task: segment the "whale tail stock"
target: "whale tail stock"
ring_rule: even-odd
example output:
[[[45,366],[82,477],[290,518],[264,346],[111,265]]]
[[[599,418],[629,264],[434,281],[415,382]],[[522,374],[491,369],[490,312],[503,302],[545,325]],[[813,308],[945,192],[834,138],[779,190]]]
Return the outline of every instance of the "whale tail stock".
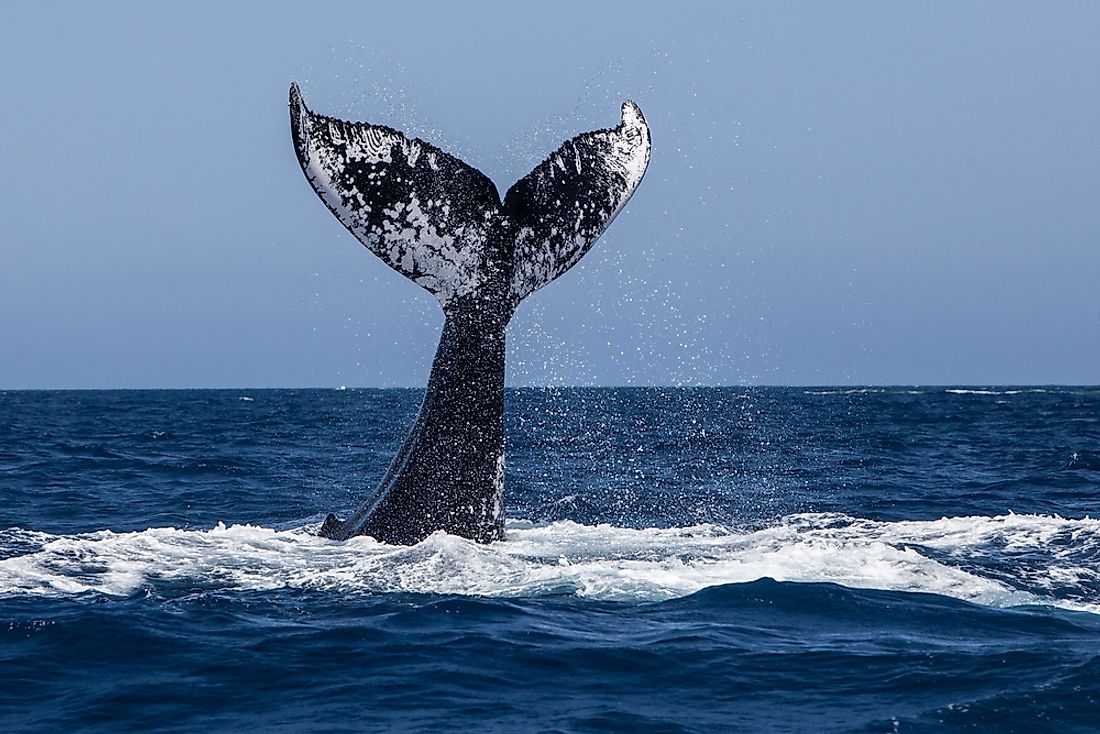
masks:
[[[319,198],[360,242],[389,266],[436,296],[447,318],[418,420],[374,494],[351,519],[342,522],[330,515],[320,533],[338,539],[366,533],[384,542],[414,543],[438,529],[484,542],[501,537],[503,526],[503,415],[504,329],[521,300],[568,271],[584,256],[634,193],[645,172],[650,152],[650,132],[640,109],[631,101],[623,103],[618,127],[581,134],[568,141],[500,197],[495,184],[481,172],[431,144],[385,126],[339,120],[309,111],[295,83],[289,91],[292,138],[301,168]]]

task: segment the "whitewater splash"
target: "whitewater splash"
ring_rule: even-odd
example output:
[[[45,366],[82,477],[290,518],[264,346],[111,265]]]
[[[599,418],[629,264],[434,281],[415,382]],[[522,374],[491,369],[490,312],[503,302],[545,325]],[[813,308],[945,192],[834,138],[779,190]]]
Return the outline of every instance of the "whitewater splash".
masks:
[[[1028,515],[944,518],[936,521],[880,522],[837,514],[799,514],[763,530],[741,531],[710,525],[664,529],[627,529],[607,525],[587,526],[565,521],[540,526],[518,520],[509,524],[505,541],[484,546],[438,532],[416,546],[388,546],[363,537],[337,543],[317,536],[313,526],[286,530],[220,524],[208,531],[155,528],[133,533],[99,532],[61,537],[19,529],[0,531],[0,594],[12,595],[129,594],[145,589],[169,593],[224,590],[316,589],[344,593],[417,593],[520,597],[568,594],[603,600],[661,600],[689,595],[703,588],[769,577],[780,581],[831,582],[855,588],[931,593],[998,607],[1044,605],[1100,613],[1100,520]]]
[[[909,389],[878,387],[861,387],[857,388],[839,388],[804,390],[802,394],[817,396],[856,395],[874,395],[878,394],[893,395],[929,395],[939,391],[932,388]],[[1024,394],[1048,394],[1050,390],[1042,388],[999,389],[987,388],[942,388],[943,394],[958,395],[997,396],[1012,396]]]

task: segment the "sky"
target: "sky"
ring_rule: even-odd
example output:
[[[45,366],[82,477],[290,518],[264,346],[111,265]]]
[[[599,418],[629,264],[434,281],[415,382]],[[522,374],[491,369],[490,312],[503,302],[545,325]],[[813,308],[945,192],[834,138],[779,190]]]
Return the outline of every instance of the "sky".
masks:
[[[3,175],[0,184],[0,388],[97,388],[419,386],[425,384],[443,319],[435,299],[371,256],[318,201],[297,166],[290,141],[286,90],[295,79],[315,112],[390,125],[437,144],[483,171],[504,191],[565,140],[580,132],[616,125],[621,101],[635,99],[651,124],[651,165],[634,198],[579,266],[523,303],[509,329],[508,379],[511,385],[983,384],[1100,384],[1100,4],[1086,2],[604,3],[323,3],[55,3],[0,3]]]

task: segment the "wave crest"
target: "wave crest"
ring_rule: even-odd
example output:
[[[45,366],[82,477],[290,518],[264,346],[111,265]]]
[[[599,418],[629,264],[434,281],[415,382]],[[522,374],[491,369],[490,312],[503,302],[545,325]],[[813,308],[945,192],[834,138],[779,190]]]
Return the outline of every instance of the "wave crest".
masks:
[[[143,590],[170,595],[199,590],[239,590],[310,589],[349,593],[401,592],[499,597],[523,597],[568,594],[603,600],[661,600],[685,596],[708,587],[771,578],[781,581],[823,581],[859,588],[932,593],[994,606],[1041,604],[1100,613],[1100,575],[1095,569],[1100,550],[1100,521],[1033,515],[958,517],[929,521],[881,522],[838,514],[799,514],[760,530],[739,530],[710,525],[662,529],[635,529],[561,521],[543,525],[512,520],[504,542],[484,546],[438,532],[414,547],[388,546],[363,537],[337,543],[314,535],[312,525],[285,531],[248,525],[218,526],[206,531],[156,528],[130,533],[106,531],[60,537],[16,528],[0,532],[0,548],[10,556],[0,561],[0,594],[66,595],[88,593],[127,595]]]

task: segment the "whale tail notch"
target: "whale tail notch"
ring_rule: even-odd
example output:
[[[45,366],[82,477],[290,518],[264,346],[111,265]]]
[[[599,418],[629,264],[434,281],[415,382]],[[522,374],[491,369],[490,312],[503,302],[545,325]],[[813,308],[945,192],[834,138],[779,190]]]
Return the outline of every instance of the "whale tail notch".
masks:
[[[385,126],[340,120],[311,112],[305,104],[296,83],[290,89],[291,128],[297,157],[303,172],[318,196],[354,236],[385,263],[434,294],[447,313],[468,300],[489,297],[505,302],[509,313],[525,297],[562,275],[582,258],[631,197],[645,173],[650,153],[650,132],[640,109],[631,101],[623,103],[618,127],[581,134],[565,143],[508,190],[502,202],[495,184],[483,173],[429,143]]]

